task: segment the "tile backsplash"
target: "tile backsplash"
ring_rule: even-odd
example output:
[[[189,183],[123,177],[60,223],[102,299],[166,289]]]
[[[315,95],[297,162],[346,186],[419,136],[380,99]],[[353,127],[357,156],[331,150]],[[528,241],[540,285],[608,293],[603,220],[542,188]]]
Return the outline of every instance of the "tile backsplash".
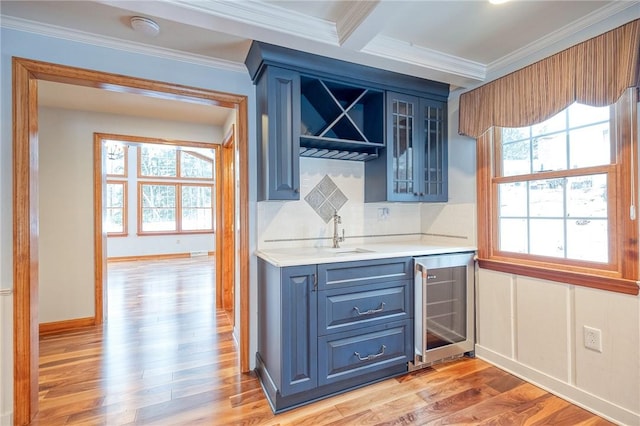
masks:
[[[407,203],[364,203],[364,162],[354,161],[320,159],[300,157],[300,183],[301,199],[297,201],[266,201],[257,203],[257,219],[258,249],[289,247],[312,247],[331,246],[332,242],[334,209],[339,211],[342,220],[339,229],[340,234],[344,228],[346,239],[343,246],[367,243],[379,238],[386,240],[393,238],[419,238],[427,233],[436,233],[443,228],[448,231],[458,229],[459,225],[453,224],[444,226],[425,224],[425,220],[445,223],[450,207],[444,203],[433,204]],[[458,214],[471,214],[465,221],[465,229],[471,229],[475,223],[473,203],[470,208],[454,208]],[[472,243],[468,236],[462,241]]]
[[[326,224],[331,220],[333,216],[348,200],[344,194],[327,174],[321,180],[309,193],[304,199],[323,220]]]
[[[300,162],[301,175],[300,180],[301,201],[269,201],[257,203],[257,216],[258,248],[330,246],[332,242],[334,209],[338,210],[341,217],[340,234],[344,228],[346,239],[344,245],[358,244],[374,235],[419,234],[421,227],[419,204],[381,203],[364,203],[364,162],[307,158],[301,157]],[[378,208],[387,208],[388,213],[387,217],[378,217]]]

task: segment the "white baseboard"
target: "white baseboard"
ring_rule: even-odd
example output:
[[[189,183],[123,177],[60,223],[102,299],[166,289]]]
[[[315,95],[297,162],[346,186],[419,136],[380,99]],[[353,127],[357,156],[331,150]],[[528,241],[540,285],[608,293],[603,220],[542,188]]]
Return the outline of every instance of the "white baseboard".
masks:
[[[0,426],[12,426],[13,424],[13,415],[12,411],[7,413],[3,413],[0,417]]]
[[[475,344],[475,355],[479,358],[488,362],[518,377],[593,413],[617,424],[633,426],[640,425],[640,413],[636,413],[605,400],[599,397],[544,373],[482,346]]]

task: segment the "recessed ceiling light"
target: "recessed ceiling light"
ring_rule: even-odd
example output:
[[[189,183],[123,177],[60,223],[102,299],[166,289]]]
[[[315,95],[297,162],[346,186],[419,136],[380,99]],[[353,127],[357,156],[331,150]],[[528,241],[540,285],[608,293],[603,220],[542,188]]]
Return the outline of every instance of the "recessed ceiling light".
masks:
[[[505,3],[509,1],[510,0],[489,0],[490,3],[496,5]]]
[[[130,18],[130,22],[131,26],[135,31],[148,36],[155,36],[159,34],[160,28],[158,24],[154,21],[148,18],[137,16],[133,16],[135,17]]]

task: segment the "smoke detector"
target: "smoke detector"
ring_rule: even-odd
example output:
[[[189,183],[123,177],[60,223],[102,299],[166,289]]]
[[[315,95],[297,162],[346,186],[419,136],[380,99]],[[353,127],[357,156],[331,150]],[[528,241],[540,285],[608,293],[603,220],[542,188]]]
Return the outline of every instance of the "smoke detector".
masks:
[[[130,17],[130,23],[132,28],[137,32],[143,34],[147,36],[155,36],[159,34],[160,28],[158,24],[154,21],[148,18],[138,16]]]

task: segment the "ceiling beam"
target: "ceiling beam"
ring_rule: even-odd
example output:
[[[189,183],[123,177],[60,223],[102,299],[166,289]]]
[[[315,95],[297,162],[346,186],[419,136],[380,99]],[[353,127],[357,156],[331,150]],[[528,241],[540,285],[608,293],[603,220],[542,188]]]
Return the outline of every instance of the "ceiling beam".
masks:
[[[369,42],[375,38],[389,20],[391,15],[395,13],[401,7],[401,4],[382,0],[376,0],[374,1],[362,1],[344,2],[345,9],[339,20],[336,23],[336,29],[340,46],[345,48],[358,51],[365,47]]]

